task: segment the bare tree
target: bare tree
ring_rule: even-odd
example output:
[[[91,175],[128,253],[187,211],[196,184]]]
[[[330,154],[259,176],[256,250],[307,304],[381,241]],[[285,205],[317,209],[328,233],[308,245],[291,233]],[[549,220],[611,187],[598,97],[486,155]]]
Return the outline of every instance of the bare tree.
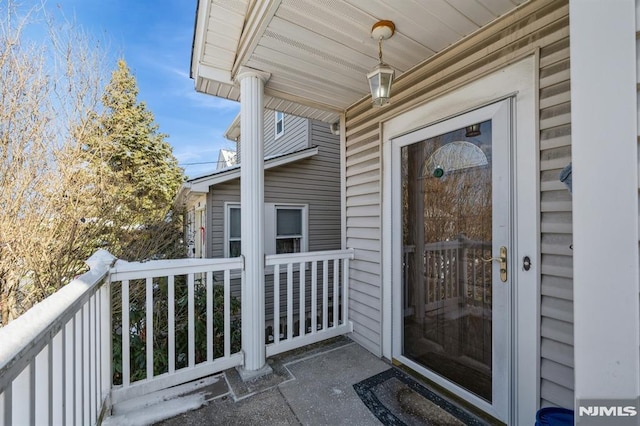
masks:
[[[82,270],[87,248],[94,244],[95,232],[85,232],[92,218],[98,217],[102,206],[99,181],[82,163],[83,139],[90,130],[91,117],[98,108],[105,74],[103,49],[65,23],[58,27],[49,19],[41,6],[25,12],[9,1],[5,16],[0,17],[0,237],[0,303],[3,325],[37,301],[54,291]],[[48,35],[38,41],[29,40],[26,29],[35,24]]]
[[[180,212],[172,207],[171,203],[182,180],[182,173],[163,134],[159,133],[151,112],[136,100],[137,88],[135,80],[122,60],[108,82],[106,48],[65,21],[59,26],[48,16],[43,5],[24,12],[9,0],[6,15],[0,17],[0,208],[0,298],[1,324],[5,324],[85,270],[84,260],[97,248],[105,247],[118,257],[130,260],[141,260],[153,257],[182,257]],[[107,101],[120,93],[113,85],[123,81],[127,83],[124,93],[131,98],[127,110],[118,111]],[[138,136],[131,146],[123,144],[123,123],[132,121],[118,116],[119,112],[136,118],[137,127],[130,132]],[[122,156],[135,155],[139,159],[128,168],[120,166]],[[29,26],[36,27],[38,31],[26,31]],[[28,37],[38,32],[37,40]]]

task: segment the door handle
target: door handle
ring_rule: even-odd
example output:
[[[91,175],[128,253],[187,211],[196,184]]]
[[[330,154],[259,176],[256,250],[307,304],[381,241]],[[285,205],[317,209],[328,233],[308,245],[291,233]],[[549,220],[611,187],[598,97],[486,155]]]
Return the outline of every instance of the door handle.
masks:
[[[498,261],[500,264],[500,278],[502,282],[507,282],[507,250],[506,246],[500,246],[500,257],[493,257],[486,259],[482,258],[481,261],[487,262]]]

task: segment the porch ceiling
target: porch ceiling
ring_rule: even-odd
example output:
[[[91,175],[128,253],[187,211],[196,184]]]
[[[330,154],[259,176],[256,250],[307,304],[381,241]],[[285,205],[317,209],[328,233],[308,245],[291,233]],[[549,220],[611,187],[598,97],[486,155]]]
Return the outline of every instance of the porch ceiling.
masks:
[[[370,37],[371,26],[380,19],[392,20],[396,26],[396,34],[383,45],[384,60],[396,70],[396,77],[528,0],[199,0],[192,56],[192,73],[197,91],[236,101],[240,98],[239,85],[233,83],[240,67],[245,66],[268,72],[271,76],[265,87],[265,107],[328,122],[338,121],[340,112],[369,95],[366,75],[378,62],[377,42]]]

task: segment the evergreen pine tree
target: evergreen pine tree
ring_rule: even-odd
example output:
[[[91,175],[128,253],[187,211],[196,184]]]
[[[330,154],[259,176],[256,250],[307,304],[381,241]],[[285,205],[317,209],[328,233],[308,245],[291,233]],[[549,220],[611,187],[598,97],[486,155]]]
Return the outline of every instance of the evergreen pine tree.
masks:
[[[148,110],[145,103],[137,101],[138,89],[136,80],[124,60],[120,59],[101,100],[105,111],[96,118],[94,135],[87,144],[88,162],[100,177],[104,201],[101,220],[108,219],[113,225],[104,238],[109,250],[118,257],[131,260],[138,260],[149,257],[181,255],[172,248],[162,247],[167,241],[167,228],[171,228],[170,246],[175,247],[179,238],[179,226],[171,224],[171,213],[175,197],[184,177],[172,152],[172,148],[166,140],[167,135],[160,133],[152,112]]]

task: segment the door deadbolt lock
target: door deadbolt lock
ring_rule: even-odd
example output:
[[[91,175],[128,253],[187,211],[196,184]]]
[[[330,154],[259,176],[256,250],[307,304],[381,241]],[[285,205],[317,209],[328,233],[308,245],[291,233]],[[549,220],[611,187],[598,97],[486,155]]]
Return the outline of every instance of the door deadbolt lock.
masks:
[[[507,250],[506,246],[500,246],[500,257],[492,257],[488,259],[481,259],[485,262],[499,261],[500,273],[500,278],[502,282],[507,282]]]
[[[531,260],[529,256],[525,256],[523,259],[523,268],[525,271],[529,271],[531,267]]]

